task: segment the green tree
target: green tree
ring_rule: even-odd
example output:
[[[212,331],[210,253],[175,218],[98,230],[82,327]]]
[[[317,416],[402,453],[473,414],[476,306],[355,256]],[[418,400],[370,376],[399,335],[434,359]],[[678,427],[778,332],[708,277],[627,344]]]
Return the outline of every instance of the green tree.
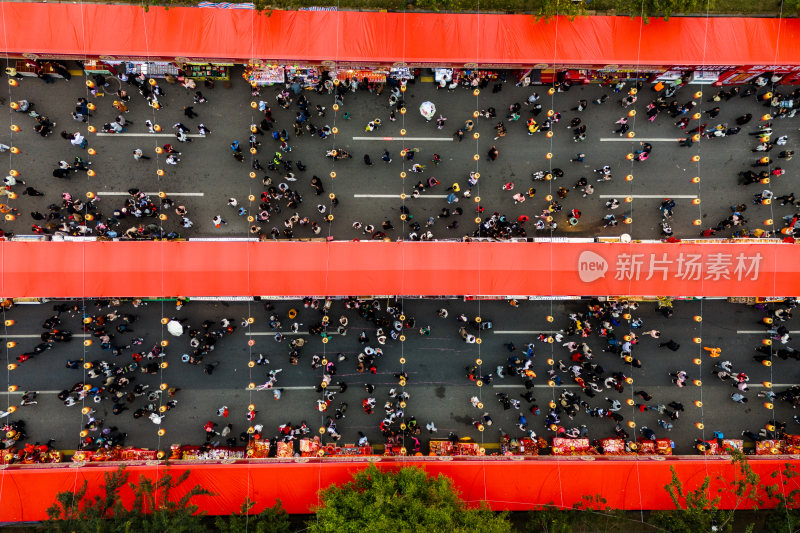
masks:
[[[764,526],[764,531],[768,533],[794,533],[800,531],[800,489],[787,490],[789,482],[800,475],[793,464],[785,463],[783,471],[775,471],[770,474],[773,479],[780,478],[778,483],[764,487],[769,498],[776,501],[777,505],[767,516]]]
[[[128,473],[121,466],[118,470],[104,475],[105,483],[102,487],[102,495],[96,495],[91,498],[87,498],[88,482],[84,479],[83,486],[74,492],[68,491],[58,493],[55,502],[47,511],[49,520],[47,525],[52,530],[64,533],[81,532],[92,532],[101,533],[115,531],[117,519],[126,513],[118,497],[120,489],[127,483]]]
[[[538,19],[548,19],[556,15],[566,16],[573,20],[577,16],[585,14],[585,0],[578,1],[566,0],[535,0],[527,5],[525,10],[533,12]]]
[[[681,14],[704,13],[714,7],[714,0],[615,0],[616,12],[623,14],[627,14],[633,17],[642,16],[646,24],[650,17],[660,17],[667,21],[673,14]]]
[[[711,527],[715,525],[719,533],[728,533],[733,530],[735,512],[747,506],[756,511],[761,502],[760,494],[760,476],[753,471],[744,454],[734,449],[730,451],[732,458],[732,464],[736,467],[737,473],[731,481],[718,475],[717,480],[720,487],[717,491],[717,496],[710,498],[710,479],[707,475],[700,486],[693,490],[687,491],[671,465],[672,479],[665,487],[677,511],[656,512],[652,515],[654,524],[673,533],[693,533],[699,531],[711,531]],[[733,498],[733,504],[730,509],[720,509],[719,504],[723,495]],[[746,531],[752,531],[754,524],[749,524]]]
[[[175,494],[189,477],[191,471],[185,470],[181,475],[175,478],[170,474],[166,474],[160,477],[155,483],[144,477],[140,477],[138,484],[129,484],[134,494],[134,504],[128,514],[133,531],[167,532],[174,533],[189,533],[201,529],[201,519],[207,513],[199,511],[199,507],[191,502],[192,498],[199,496],[211,496],[211,492],[196,485],[176,499]]]
[[[49,519],[47,526],[51,530],[67,533],[111,533],[136,531],[186,533],[203,530],[201,519],[205,513],[198,513],[199,507],[191,502],[193,497],[213,494],[197,485],[188,490],[180,488],[190,475],[188,469],[176,478],[169,474],[163,475],[155,482],[141,476],[138,483],[128,484],[134,495],[134,502],[130,509],[125,508],[120,499],[120,492],[130,476],[123,465],[117,471],[105,474],[105,484],[101,486],[102,494],[87,499],[88,486],[86,481],[77,492],[66,491],[57,494],[56,501],[47,511]],[[183,492],[178,498],[176,492]]]
[[[599,495],[593,496],[584,495],[581,501],[574,504],[571,508],[561,509],[551,504],[529,512],[525,528],[526,533],[609,533],[619,531],[626,519],[623,512],[609,508],[605,499]]]
[[[309,533],[362,533],[367,531],[416,532],[423,531],[455,533],[504,533],[513,531],[505,513],[496,514],[484,508],[469,509],[453,487],[450,479],[444,476],[430,477],[422,470],[417,468],[403,468],[397,471],[382,471],[372,466],[355,473],[352,480],[340,486],[333,485],[320,492],[321,504],[316,510],[316,518],[308,522]]]
[[[710,477],[706,476],[702,484],[694,490],[690,491],[685,490],[673,467],[671,465],[672,479],[665,487],[677,511],[671,511],[657,512],[653,514],[653,521],[656,525],[674,533],[694,533],[700,531],[711,531],[712,525],[726,524],[718,529],[721,533],[729,533],[732,529],[732,512],[721,510],[717,507],[722,497],[708,498]]]
[[[273,507],[266,507],[259,513],[251,513],[251,509],[256,505],[248,499],[242,504],[240,512],[227,516],[218,516],[215,520],[216,529],[221,533],[291,533],[291,527],[289,516],[283,508],[279,499]]]

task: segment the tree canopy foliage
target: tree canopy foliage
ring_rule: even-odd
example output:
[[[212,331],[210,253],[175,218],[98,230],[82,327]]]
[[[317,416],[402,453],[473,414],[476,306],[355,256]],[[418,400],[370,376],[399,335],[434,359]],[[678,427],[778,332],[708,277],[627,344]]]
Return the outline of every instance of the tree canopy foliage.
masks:
[[[339,486],[335,485],[321,491],[321,504],[308,528],[309,533],[337,533],[375,531],[407,532],[434,531],[453,533],[466,533],[478,531],[485,533],[504,533],[513,531],[505,513],[496,514],[483,508],[472,509],[460,498],[450,479],[444,476],[430,477],[423,470],[416,468],[403,468],[397,471],[382,471],[372,465],[354,474],[352,481]]]

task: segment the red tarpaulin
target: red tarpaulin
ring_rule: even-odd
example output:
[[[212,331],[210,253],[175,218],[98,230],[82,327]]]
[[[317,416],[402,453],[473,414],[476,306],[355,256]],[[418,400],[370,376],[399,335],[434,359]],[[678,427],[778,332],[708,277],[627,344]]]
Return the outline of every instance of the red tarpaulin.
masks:
[[[532,66],[536,64],[671,65],[692,69],[707,65],[796,65],[800,56],[800,19],[721,17],[676,17],[666,21],[653,18],[644,29],[640,19],[604,16],[579,17],[572,21],[562,16],[545,23],[529,15],[464,14],[290,11],[274,10],[269,15],[249,10],[151,7],[148,12],[137,6],[93,4],[0,2],[0,15],[5,36],[0,42],[6,53],[15,54],[132,57],[247,60],[256,58],[284,62],[352,61],[391,64],[396,62],[464,65],[475,63],[493,65],[512,64]]]
[[[728,459],[641,459],[624,461],[602,458],[589,461],[577,458],[507,461],[451,460],[446,462],[402,460],[376,463],[379,468],[398,468],[402,465],[420,466],[432,475],[443,474],[451,478],[464,499],[473,504],[485,500],[494,510],[523,510],[547,504],[570,507],[584,496],[602,495],[612,509],[673,509],[672,502],[663,488],[671,479],[670,465],[674,467],[686,490],[694,490],[707,475],[711,478],[710,495],[716,496],[719,476],[727,480],[736,479],[736,471]],[[306,462],[249,465],[201,464],[187,466],[130,466],[131,481],[136,481],[141,474],[151,478],[169,473],[177,476],[188,468],[192,472],[185,485],[186,490],[198,483],[215,495],[193,499],[202,509],[212,514],[237,513],[246,497],[257,503],[257,511],[279,499],[289,513],[308,513],[318,504],[317,491],[333,483],[339,484],[348,481],[352,472],[366,467],[367,462]],[[32,521],[46,518],[46,509],[54,502],[57,492],[78,490],[86,479],[91,487],[87,497],[98,494],[104,473],[116,470],[114,466],[97,465],[88,467],[58,468],[6,469],[0,473],[0,521]],[[773,471],[782,471],[787,463],[799,464],[795,459],[750,459],[750,465],[766,484],[780,482],[781,478],[769,477]],[[122,501],[129,506],[132,499],[129,489],[124,488]],[[723,498],[719,507],[729,508],[736,503],[731,498]],[[786,492],[800,487],[797,480],[790,480]],[[759,508],[775,507],[773,501]]]
[[[390,295],[407,296],[466,295],[483,296],[531,295],[548,296],[625,295],[699,296],[800,296],[800,281],[796,265],[800,263],[800,247],[788,244],[745,244],[739,243],[673,244],[651,243],[619,244],[601,243],[379,242],[226,242],[216,241],[162,242],[1,242],[2,268],[0,287],[2,297],[263,296],[317,296]]]

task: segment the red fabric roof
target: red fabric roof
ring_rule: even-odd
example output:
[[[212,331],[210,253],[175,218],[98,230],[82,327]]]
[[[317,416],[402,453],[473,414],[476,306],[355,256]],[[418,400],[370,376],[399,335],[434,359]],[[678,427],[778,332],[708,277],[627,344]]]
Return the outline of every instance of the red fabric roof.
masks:
[[[715,495],[721,479],[727,481],[736,478],[738,472],[727,457],[623,460],[596,458],[592,461],[546,458],[520,461],[488,460],[416,461],[410,456],[390,463],[386,458],[375,464],[380,469],[393,469],[402,466],[419,466],[432,475],[443,474],[452,478],[462,497],[473,505],[485,500],[493,510],[523,510],[550,504],[570,508],[584,496],[601,495],[611,509],[675,509],[663,487],[671,480],[671,465],[688,490],[695,490],[707,475],[711,480],[710,492]],[[188,468],[190,476],[184,485],[187,489],[197,484],[211,491],[213,496],[196,497],[193,501],[210,514],[229,514],[239,511],[241,503],[248,497],[257,504],[257,511],[279,499],[288,513],[309,513],[318,502],[318,491],[334,483],[340,484],[349,480],[352,472],[365,468],[366,462],[316,462],[302,457],[303,463],[241,464],[199,464],[172,466],[128,466],[133,482],[141,475],[153,480],[168,473],[178,476]],[[20,469],[12,467],[3,471],[0,486],[0,521],[30,521],[47,519],[46,510],[54,502],[57,492],[76,490],[86,479],[89,484],[88,498],[98,494],[106,473],[116,470],[116,466],[97,464],[86,467],[48,467],[41,465]],[[789,464],[799,464],[795,459],[771,458],[750,458],[749,464],[762,479],[769,480],[769,474]],[[742,504],[725,495],[720,504],[721,509],[741,508]],[[132,495],[127,486],[122,490],[122,502],[131,506]],[[787,492],[799,487],[796,479],[788,481]],[[772,499],[759,507],[763,509],[776,506]]]
[[[800,296],[800,277],[795,273],[800,262],[800,247],[787,244],[660,244],[433,242],[224,242],[219,241],[163,242],[3,242],[0,246],[2,261],[0,292],[4,297],[261,296],[303,296],[396,295],[400,296],[473,295],[498,296],[517,295],[562,296],[607,295],[760,296]]]
[[[527,15],[408,13],[273,11],[270,16],[250,10],[151,7],[148,12],[137,6],[93,4],[1,2],[0,9],[5,36],[0,42],[9,54],[33,53],[58,55],[117,56],[141,56],[280,60],[286,62],[335,60],[340,61],[429,63],[448,64],[555,64],[730,65],[796,65],[800,56],[800,19],[714,17],[676,17],[666,21],[653,19],[644,28],[639,18],[599,16],[581,17],[571,22],[563,16],[545,23]]]

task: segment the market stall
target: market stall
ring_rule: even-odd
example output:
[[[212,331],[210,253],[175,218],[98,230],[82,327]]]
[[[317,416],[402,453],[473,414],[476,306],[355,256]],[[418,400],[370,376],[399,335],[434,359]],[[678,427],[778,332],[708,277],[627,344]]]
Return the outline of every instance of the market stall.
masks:
[[[800,454],[800,435],[784,435],[786,443],[785,453],[790,454]]]
[[[87,461],[92,462],[121,461],[150,460],[160,458],[158,451],[132,447],[123,447],[117,446],[109,449],[102,448],[97,450],[78,450],[71,458],[72,462],[83,462]]]
[[[266,65],[260,66],[248,65],[244,70],[242,76],[252,86],[260,87],[261,86],[270,86],[275,84],[284,83],[286,79],[285,70],[283,66],[275,65]]]
[[[35,445],[28,443],[22,448],[12,447],[4,450],[0,457],[0,465],[21,464],[60,463],[63,459],[61,451],[50,449],[46,446],[42,445]]]
[[[37,66],[36,62],[25,60],[15,60],[13,67],[15,73],[22,76],[37,76],[37,70],[40,69],[43,74],[58,77],[62,77],[56,71],[50,63],[45,62]]]
[[[458,456],[475,456],[484,455],[484,451],[478,443],[472,442],[460,442],[455,445],[453,455]]]
[[[110,70],[108,65],[101,61],[89,59],[83,62],[83,68],[87,75],[99,74],[104,75],[115,75],[115,73]]]
[[[336,78],[340,80],[351,79],[355,79],[360,82],[366,78],[368,82],[379,83],[385,83],[390,70],[381,68],[369,69],[363,68],[365,69],[339,69],[336,73]]]
[[[327,457],[350,457],[367,456],[372,455],[372,450],[371,446],[358,446],[351,444],[343,446],[329,445],[321,446],[318,441],[315,446],[310,447],[323,453],[309,453],[314,456],[314,454]]]
[[[777,455],[784,454],[786,449],[786,441],[779,439],[767,439],[767,440],[756,441],[756,455]]]
[[[722,439],[721,441],[717,439],[706,441],[699,441],[696,447],[703,455],[728,455],[731,449],[735,449],[744,452],[744,442],[740,439]],[[767,452],[761,455],[772,455],[767,448]]]
[[[415,72],[413,69],[406,67],[394,67],[389,70],[388,77],[394,80],[401,82],[413,80],[415,77]]]
[[[127,447],[119,451],[119,460],[125,461],[140,460],[153,460],[157,458],[158,451],[146,449],[141,448]]]
[[[436,83],[440,83],[444,82],[445,84],[449,83],[453,81],[454,75],[457,80],[457,70],[450,68],[433,68],[434,76],[434,80]]]
[[[541,448],[547,447],[546,441],[540,437],[538,440],[536,440],[526,437],[519,439],[512,438],[507,434],[505,434],[501,443],[501,451],[503,455],[537,456]]]
[[[448,440],[431,440],[429,443],[429,456],[452,456],[454,448],[452,443]]]
[[[181,460],[191,461],[220,460],[246,458],[246,449],[242,447],[220,447],[214,448],[207,446],[181,446]]]
[[[135,76],[142,74],[152,78],[163,78],[168,75],[179,76],[179,68],[173,63],[169,62],[147,61],[136,61],[114,62],[108,61],[113,65],[120,65],[120,69],[124,71],[126,74]]]
[[[400,443],[393,443],[387,442],[384,447],[384,456],[393,456],[406,455],[407,451]]]
[[[260,459],[269,457],[270,446],[269,441],[263,440],[251,440],[248,446],[246,453],[247,457]]]
[[[373,451],[371,446],[357,446],[352,444],[348,444],[342,447],[336,447],[333,454],[330,456],[337,457],[346,457],[367,456],[372,455]]]
[[[674,444],[670,439],[662,439],[656,439],[655,450],[657,455],[672,455],[673,448]]]
[[[181,66],[181,70],[184,76],[190,78],[201,81],[206,80],[221,80],[226,81],[230,79],[230,67],[234,66],[234,63],[187,63]]]
[[[284,66],[286,83],[298,83],[303,87],[311,87],[315,86],[319,83],[320,71],[314,67],[307,67],[307,68],[294,65],[295,66]]]
[[[629,452],[626,451],[625,440],[621,438],[606,438],[600,440],[601,447],[601,451],[603,455],[625,455]]]
[[[638,454],[643,455],[655,455],[656,451],[656,443],[652,440],[639,437],[637,440],[637,447],[636,447]]]
[[[289,442],[279,441],[277,444],[277,449],[276,456],[282,458],[289,458],[294,456],[294,447],[293,442]]]
[[[95,454],[95,452],[91,450],[81,450],[73,454],[71,458],[71,462],[78,463],[86,461],[94,461],[93,457]],[[111,460],[102,458],[104,457],[98,456],[100,460]]]
[[[318,455],[321,447],[321,441],[319,436],[316,436],[312,438],[305,438],[301,439],[299,444],[301,456],[305,457],[310,456]]]
[[[552,455],[594,455],[598,454],[597,450],[592,447],[588,438],[579,438],[575,439],[569,438],[554,437],[552,440]]]

